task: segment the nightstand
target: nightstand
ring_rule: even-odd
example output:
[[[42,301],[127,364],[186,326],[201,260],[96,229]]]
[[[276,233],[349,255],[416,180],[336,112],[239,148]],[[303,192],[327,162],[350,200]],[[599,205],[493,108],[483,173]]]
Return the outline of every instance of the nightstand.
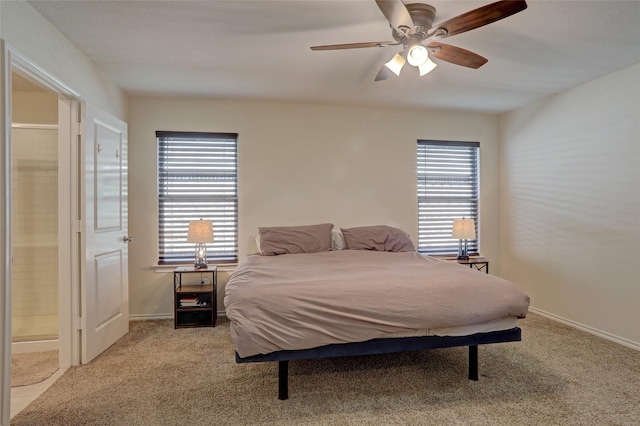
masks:
[[[194,267],[179,267],[174,270],[174,328],[201,327],[215,327],[216,323],[217,289],[217,266],[210,266],[206,269],[194,269]]]
[[[467,260],[451,259],[456,261],[460,264],[469,265],[470,268],[482,271],[484,270],[488,275],[489,271],[489,261],[482,257],[471,257]]]

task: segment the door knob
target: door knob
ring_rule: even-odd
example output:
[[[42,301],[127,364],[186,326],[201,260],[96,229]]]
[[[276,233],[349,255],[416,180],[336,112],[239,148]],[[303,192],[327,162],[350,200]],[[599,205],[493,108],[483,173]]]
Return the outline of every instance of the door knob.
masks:
[[[123,238],[123,242],[128,243],[134,242],[133,241],[133,237],[127,236],[125,235]]]

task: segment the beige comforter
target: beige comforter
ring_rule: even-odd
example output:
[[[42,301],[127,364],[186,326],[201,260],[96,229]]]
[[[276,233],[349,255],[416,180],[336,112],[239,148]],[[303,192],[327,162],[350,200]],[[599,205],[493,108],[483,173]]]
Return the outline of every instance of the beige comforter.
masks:
[[[309,254],[289,254],[277,256],[252,255],[245,258],[231,276],[226,286],[225,304],[226,314],[231,322],[231,336],[238,354],[242,357],[282,350],[305,349],[329,344],[362,341],[383,337],[388,334],[414,330],[469,325],[510,316],[524,318],[528,309],[529,297],[509,281],[477,271],[456,263],[423,256],[416,252],[395,253],[371,251],[344,250]]]

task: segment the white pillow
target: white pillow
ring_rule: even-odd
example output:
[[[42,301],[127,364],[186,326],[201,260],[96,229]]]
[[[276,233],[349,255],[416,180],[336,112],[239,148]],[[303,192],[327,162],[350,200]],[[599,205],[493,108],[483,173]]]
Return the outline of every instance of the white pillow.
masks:
[[[335,250],[344,250],[346,247],[344,236],[339,228],[334,228],[332,231],[332,249]]]

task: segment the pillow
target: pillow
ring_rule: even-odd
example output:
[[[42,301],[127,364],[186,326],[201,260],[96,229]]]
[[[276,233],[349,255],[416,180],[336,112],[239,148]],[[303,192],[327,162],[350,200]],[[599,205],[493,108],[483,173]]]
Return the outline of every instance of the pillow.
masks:
[[[345,241],[347,249],[358,250],[369,250],[393,252],[414,251],[415,249],[409,235],[405,232],[396,228],[384,225],[371,226],[350,228],[341,228]]]
[[[259,227],[260,244],[259,248],[261,255],[273,255],[303,253],[314,253],[332,250],[332,232],[333,224],[329,223],[323,223],[325,224],[299,226],[277,227]]]
[[[332,231],[332,250],[338,251],[346,249],[344,237],[340,229],[335,229],[335,227]],[[256,235],[254,240],[257,248],[258,252],[261,253],[260,242],[260,235]]]
[[[346,247],[344,236],[341,231],[340,229],[333,229],[332,232],[332,249],[335,250],[344,250]]]

